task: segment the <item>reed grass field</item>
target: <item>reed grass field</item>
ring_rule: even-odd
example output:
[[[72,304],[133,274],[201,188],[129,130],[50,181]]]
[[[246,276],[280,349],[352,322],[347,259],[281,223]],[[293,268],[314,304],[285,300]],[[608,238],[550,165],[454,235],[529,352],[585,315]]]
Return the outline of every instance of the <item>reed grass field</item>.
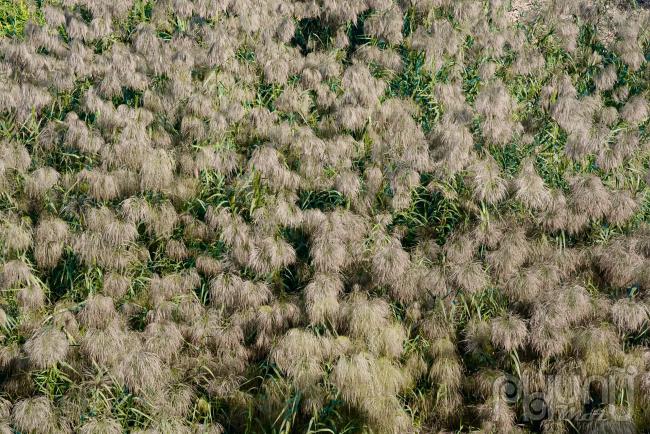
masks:
[[[638,0],[0,0],[0,434],[241,433],[285,434],[536,433],[634,434],[650,432],[650,5]]]

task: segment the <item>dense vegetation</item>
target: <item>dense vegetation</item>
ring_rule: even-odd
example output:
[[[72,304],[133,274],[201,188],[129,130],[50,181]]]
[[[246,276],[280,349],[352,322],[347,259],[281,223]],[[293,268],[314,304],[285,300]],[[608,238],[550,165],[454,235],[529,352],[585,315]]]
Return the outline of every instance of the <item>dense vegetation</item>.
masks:
[[[648,169],[650,154],[650,12],[635,1],[377,0],[0,0],[0,433],[119,432],[202,433],[398,433],[443,431],[632,433],[650,431],[650,197]]]

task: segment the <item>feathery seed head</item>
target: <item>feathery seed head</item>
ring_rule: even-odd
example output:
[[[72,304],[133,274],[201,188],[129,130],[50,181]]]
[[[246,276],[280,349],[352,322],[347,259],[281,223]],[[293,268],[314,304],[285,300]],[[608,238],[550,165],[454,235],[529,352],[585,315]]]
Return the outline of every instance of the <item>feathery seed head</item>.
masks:
[[[56,170],[50,167],[44,167],[36,170],[28,176],[25,182],[25,192],[32,198],[38,198],[44,195],[47,191],[51,189],[58,183],[60,175]]]
[[[126,294],[129,289],[131,282],[129,278],[123,275],[119,274],[115,272],[111,272],[103,276],[102,291],[105,295],[114,299],[115,300],[120,298]]]
[[[521,348],[525,343],[528,333],[525,322],[520,318],[513,314],[508,314],[508,315],[493,319],[491,322],[492,341],[494,345],[503,349],[507,352]]]
[[[34,366],[38,369],[46,369],[54,366],[59,362],[64,360],[68,351],[68,341],[65,334],[62,331],[49,328],[41,330],[38,332],[25,343],[24,347],[30,362]]]
[[[117,312],[115,309],[113,299],[108,297],[97,294],[98,295],[91,295],[87,298],[84,306],[79,315],[80,323],[85,326],[91,328],[105,329],[109,327],[113,324],[113,320],[117,318]]]
[[[619,329],[624,332],[636,332],[642,330],[648,319],[648,310],[645,305],[628,298],[624,299],[621,299],[613,304],[611,310],[612,320]]]
[[[11,418],[15,427],[24,432],[28,432],[38,434],[42,433],[44,434],[49,432],[55,428],[55,417],[50,400],[44,396],[38,396],[31,398],[26,398],[18,402],[13,406]]]
[[[0,227],[0,241],[2,242],[5,252],[10,255],[24,252],[32,245],[32,234],[31,229],[26,222],[15,222],[7,219]]]

